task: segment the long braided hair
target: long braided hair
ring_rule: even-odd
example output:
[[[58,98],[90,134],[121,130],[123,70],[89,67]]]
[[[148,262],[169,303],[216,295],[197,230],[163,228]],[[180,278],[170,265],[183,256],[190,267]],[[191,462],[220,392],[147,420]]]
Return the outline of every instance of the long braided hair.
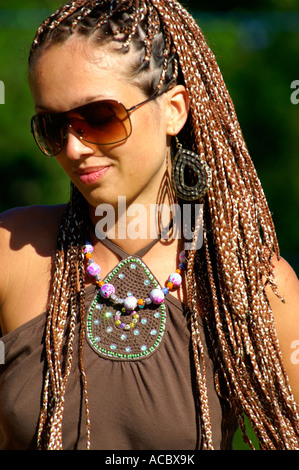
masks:
[[[270,257],[280,254],[272,220],[262,188],[244,141],[234,108],[215,59],[194,19],[176,0],[77,0],[64,5],[41,25],[34,40],[30,55],[31,67],[41,48],[64,41],[73,34],[87,37],[99,44],[115,43],[115,53],[127,54],[131,77],[150,95],[156,89],[162,90],[173,79],[186,85],[190,101],[189,118],[179,138],[184,146],[194,151],[208,163],[212,172],[212,183],[204,199],[204,240],[202,249],[188,252],[187,276],[188,304],[191,311],[191,331],[201,416],[203,449],[213,449],[212,432],[205,371],[205,359],[199,331],[199,320],[204,320],[210,352],[214,362],[216,389],[233,409],[239,421],[244,440],[254,448],[246,433],[244,415],[248,417],[259,441],[261,449],[299,449],[299,422],[295,404],[284,368],[274,326],[273,316],[265,294],[265,284],[269,282],[276,293]],[[87,384],[83,361],[84,329],[85,323],[84,270],[82,248],[85,240],[86,214],[86,202],[77,190],[73,187],[71,199],[61,223],[46,334],[47,365],[38,435],[39,448],[62,449],[62,425],[65,391],[72,363],[74,331],[78,315],[81,324],[80,343],[80,367],[87,414],[87,447],[90,448],[90,422]],[[195,244],[202,223],[199,219],[195,225]]]

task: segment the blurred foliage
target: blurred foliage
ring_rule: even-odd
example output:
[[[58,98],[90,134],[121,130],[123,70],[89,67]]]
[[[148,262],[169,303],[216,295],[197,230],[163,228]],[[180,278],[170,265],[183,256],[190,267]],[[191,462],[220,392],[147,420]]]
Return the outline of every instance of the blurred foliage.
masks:
[[[299,225],[298,209],[299,197],[299,174],[298,141],[299,107],[291,103],[291,83],[299,78],[298,62],[299,52],[299,0],[226,0],[225,7],[212,0],[206,3],[188,0],[182,2],[196,17],[217,59],[234,102],[247,144],[261,180],[273,215],[283,255],[299,270],[299,245],[298,241]],[[43,157],[34,144],[30,131],[30,119],[34,110],[27,79],[27,57],[35,32],[42,20],[64,2],[53,0],[22,0],[0,1],[0,79],[5,85],[5,105],[0,105],[0,211],[19,205],[42,204],[54,204],[67,201],[69,192],[69,181],[52,158]],[[247,449],[237,434],[234,448]]]

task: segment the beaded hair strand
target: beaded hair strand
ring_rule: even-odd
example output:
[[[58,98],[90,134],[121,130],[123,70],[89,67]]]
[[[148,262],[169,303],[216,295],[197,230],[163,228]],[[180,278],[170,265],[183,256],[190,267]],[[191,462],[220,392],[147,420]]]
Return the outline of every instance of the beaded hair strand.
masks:
[[[273,254],[280,255],[273,223],[261,185],[245,144],[235,111],[215,58],[195,20],[176,0],[133,0],[107,1],[71,1],[52,15],[39,29],[31,50],[30,64],[44,45],[64,41],[72,34],[96,37],[99,44],[113,40],[121,45],[121,53],[126,54],[133,48],[135,76],[140,76],[141,84],[148,76],[153,88],[160,89],[174,77],[182,79],[189,94],[190,110],[188,121],[180,136],[182,144],[194,151],[209,164],[213,176],[211,186],[204,200],[204,239],[202,249],[189,251],[187,271],[188,303],[191,313],[191,330],[201,415],[203,449],[213,449],[212,430],[205,372],[205,360],[198,324],[203,318],[207,333],[207,339],[215,366],[215,380],[218,392],[233,408],[242,429],[244,440],[254,447],[246,434],[244,415],[248,418],[257,436],[261,449],[299,449],[299,421],[296,406],[284,369],[274,325],[274,319],[265,294],[265,283],[269,283],[275,291],[271,261]],[[83,362],[84,326],[84,271],[82,265],[82,246],[84,239],[85,200],[75,189],[61,225],[60,235],[46,337],[47,368],[39,430],[39,441],[47,448],[62,448],[62,424],[65,387],[72,358],[73,328],[76,312],[81,322],[80,363],[87,413],[87,446],[90,447],[90,423],[86,377]],[[67,354],[61,358],[61,341],[67,328]],[[196,222],[194,243],[196,244],[201,220]],[[80,291],[79,301],[75,299],[76,288]],[[67,366],[62,368],[62,359]]]

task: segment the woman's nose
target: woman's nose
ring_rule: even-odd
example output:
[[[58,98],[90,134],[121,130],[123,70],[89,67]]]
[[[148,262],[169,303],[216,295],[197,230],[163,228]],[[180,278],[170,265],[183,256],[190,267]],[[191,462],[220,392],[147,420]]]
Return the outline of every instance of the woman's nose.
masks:
[[[67,158],[74,160],[80,159],[82,156],[91,155],[94,153],[95,149],[93,148],[93,144],[86,142],[77,135],[74,131],[69,125],[65,131],[65,147],[64,151]]]

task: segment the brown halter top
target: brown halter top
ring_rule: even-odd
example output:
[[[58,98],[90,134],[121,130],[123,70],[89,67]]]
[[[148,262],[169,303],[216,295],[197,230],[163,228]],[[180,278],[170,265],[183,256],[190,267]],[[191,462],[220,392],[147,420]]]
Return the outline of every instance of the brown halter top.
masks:
[[[86,288],[87,327],[84,354],[84,364],[87,377],[91,422],[91,449],[96,450],[193,450],[201,449],[201,428],[197,402],[196,379],[193,361],[190,328],[186,308],[171,294],[166,294],[165,309],[141,310],[137,325],[129,330],[115,328],[115,310],[100,299],[96,287],[92,285]],[[36,449],[36,434],[40,409],[44,372],[44,333],[47,313],[44,313],[1,338],[5,348],[5,364],[0,366],[0,450]],[[77,326],[74,344],[74,356],[72,369],[66,392],[63,426],[63,449],[68,450],[86,449],[85,416],[78,365],[79,324]],[[142,262],[142,258],[155,242],[131,257],[109,240],[101,241],[119,256],[121,266],[111,278],[117,289],[124,287],[148,292],[152,274]],[[214,387],[212,363],[209,359],[204,338],[204,330],[201,324],[202,339],[206,355],[207,381],[213,431],[214,449],[231,449],[235,427],[233,418],[223,411]]]

